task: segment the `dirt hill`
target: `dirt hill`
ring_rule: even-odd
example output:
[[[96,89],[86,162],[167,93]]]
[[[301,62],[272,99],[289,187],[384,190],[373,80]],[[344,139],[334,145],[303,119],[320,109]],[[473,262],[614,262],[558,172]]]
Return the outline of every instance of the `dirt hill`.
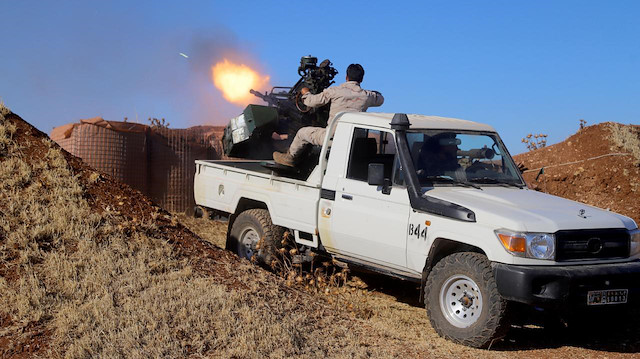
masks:
[[[337,358],[388,357],[461,358],[562,357],[624,357],[640,351],[637,331],[593,331],[575,336],[549,335],[538,326],[518,325],[490,351],[476,350],[453,344],[439,337],[430,327],[424,310],[416,300],[418,291],[416,285],[378,276],[361,276],[327,294],[288,287],[284,280],[203,240],[181,224],[177,217],[158,207],[138,192],[84,165],[81,161],[62,150],[46,136],[0,104],[0,357],[4,358],[189,357],[241,358],[328,357]],[[184,218],[202,234],[219,243],[224,236],[225,223]]]
[[[524,172],[525,179],[531,188],[591,205],[607,209],[630,217],[640,224],[640,126],[632,125],[624,125],[609,122],[583,128],[562,142],[515,156],[515,160],[524,164],[529,169]]]

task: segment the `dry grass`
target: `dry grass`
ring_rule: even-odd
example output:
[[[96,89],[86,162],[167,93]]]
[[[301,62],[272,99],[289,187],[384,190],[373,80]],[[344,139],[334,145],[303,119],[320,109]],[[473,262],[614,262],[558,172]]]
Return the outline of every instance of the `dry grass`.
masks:
[[[215,220],[209,219],[206,215],[202,218],[195,218],[184,213],[175,213],[174,216],[182,223],[201,238],[206,241],[220,248],[225,248],[228,222],[225,220]]]
[[[4,116],[11,112],[10,111],[0,99],[0,120],[4,120]]]
[[[16,129],[15,125],[8,123],[5,124],[5,116],[10,113],[9,109],[4,106],[4,105],[0,100],[0,156],[6,155],[9,147],[12,142],[12,139]]]
[[[611,132],[611,138],[615,146],[622,149],[627,152],[631,153],[635,159],[636,165],[640,165],[640,130],[636,127],[622,125],[618,123],[610,123],[609,128]]]

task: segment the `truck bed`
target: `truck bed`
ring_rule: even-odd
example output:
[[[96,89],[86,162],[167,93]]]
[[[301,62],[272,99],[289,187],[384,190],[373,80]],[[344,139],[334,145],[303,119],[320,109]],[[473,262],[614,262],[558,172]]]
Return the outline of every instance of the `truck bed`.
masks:
[[[269,210],[274,224],[279,225],[309,233],[315,233],[317,225],[317,205],[320,195],[320,186],[285,175],[288,170],[276,168],[266,168],[265,164],[269,165],[267,161],[211,161],[197,160],[196,165],[196,172],[194,180],[194,197],[197,205],[233,214],[241,202],[247,200],[265,203]]]

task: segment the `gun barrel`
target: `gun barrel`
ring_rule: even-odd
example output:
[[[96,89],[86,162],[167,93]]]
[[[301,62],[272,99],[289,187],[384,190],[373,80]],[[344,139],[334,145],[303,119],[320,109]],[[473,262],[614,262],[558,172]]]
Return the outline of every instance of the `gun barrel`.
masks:
[[[269,105],[272,106],[277,106],[277,100],[275,99],[271,96],[265,93],[266,94],[263,94],[259,92],[252,89],[251,88],[249,92],[255,96],[261,99]]]
[[[264,98],[266,96],[261,93],[252,89],[250,89],[249,92],[255,96],[260,98]]]

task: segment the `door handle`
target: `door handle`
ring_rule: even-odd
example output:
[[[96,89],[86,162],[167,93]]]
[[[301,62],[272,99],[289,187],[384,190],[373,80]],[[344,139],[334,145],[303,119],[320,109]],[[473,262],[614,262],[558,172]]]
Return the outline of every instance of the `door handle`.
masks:
[[[353,198],[353,196],[345,194],[340,195],[343,196],[341,197],[347,200],[352,200]]]

